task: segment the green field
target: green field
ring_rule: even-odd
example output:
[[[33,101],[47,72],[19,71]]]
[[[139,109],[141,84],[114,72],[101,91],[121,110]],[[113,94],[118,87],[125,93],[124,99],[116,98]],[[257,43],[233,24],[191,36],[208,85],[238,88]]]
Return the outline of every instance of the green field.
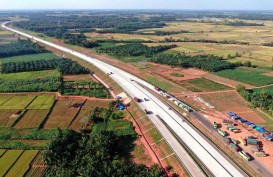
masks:
[[[46,109],[50,109],[55,101],[55,96],[51,95],[44,95],[40,96],[37,96],[35,100],[26,108],[29,109],[38,109],[42,110]]]
[[[24,109],[34,100],[36,96],[13,96],[12,98],[0,105],[0,109]],[[0,99],[1,101],[1,96]]]
[[[44,71],[38,71],[28,72],[14,73],[4,74],[0,74],[0,81],[4,81],[19,80],[34,79],[38,78],[55,77],[60,77],[60,73],[56,70],[46,70]]]
[[[0,159],[0,175],[1,177],[5,175],[17,160],[23,152],[23,150],[10,150],[6,152]]]
[[[134,128],[133,127],[130,122],[123,120],[112,120],[107,123],[106,130],[109,131],[113,131],[119,135],[120,136],[127,136],[129,135],[134,136],[135,134]],[[92,127],[92,132],[97,132],[105,129],[105,123],[98,123],[94,124],[93,129]]]
[[[26,150],[28,151],[24,151],[24,152],[12,167],[5,176],[8,177],[20,176],[24,176],[29,169],[32,161],[38,153],[40,151],[34,150]]]
[[[215,91],[228,90],[232,89],[230,87],[223,85],[207,79],[203,78],[198,78],[200,79],[195,79],[182,82],[181,85],[186,88],[194,92],[210,92]]]
[[[270,70],[255,68],[239,67],[235,69],[230,69],[217,72],[213,73],[219,76],[234,80],[238,81],[252,85],[257,86],[261,86],[271,84],[273,83],[273,77],[261,75],[268,72],[270,72]]]
[[[24,55],[16,56],[14,57],[0,58],[0,64],[12,62],[17,62],[28,61],[43,60],[41,59],[46,60],[55,59],[59,58],[59,57],[51,53],[40,53],[42,54],[38,54]]]
[[[269,86],[267,87],[255,89],[253,89],[253,92],[262,92],[260,91],[264,90],[272,94],[273,94],[273,86]]]

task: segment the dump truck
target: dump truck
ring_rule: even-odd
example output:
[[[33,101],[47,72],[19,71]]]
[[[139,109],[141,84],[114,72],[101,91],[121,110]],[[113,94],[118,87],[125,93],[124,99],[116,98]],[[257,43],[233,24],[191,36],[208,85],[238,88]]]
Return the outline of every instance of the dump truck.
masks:
[[[229,138],[225,137],[224,136],[224,141],[229,145],[231,142]]]
[[[238,152],[239,151],[239,147],[235,144],[234,143],[230,143],[231,148],[235,151]]]
[[[246,140],[244,138],[240,137],[238,138],[240,139],[238,139],[242,145],[246,146]]]
[[[223,130],[219,129],[218,132],[220,135],[224,137],[225,135],[226,137],[226,132]]]
[[[233,122],[228,120],[224,120],[221,122],[225,125],[229,124],[233,124]]]
[[[230,138],[232,143],[233,143],[237,145],[237,140],[236,139]]]
[[[258,152],[260,152],[260,148],[257,146],[251,146],[249,147],[251,152],[253,153]]]
[[[247,144],[252,145],[257,145],[258,143],[259,142],[255,139],[248,138],[246,139],[247,143]]]
[[[139,102],[140,102],[140,99],[136,97],[134,97],[134,101]]]
[[[250,157],[246,152],[242,151],[239,152],[239,153],[242,158],[247,161],[250,161],[251,158]]]
[[[266,154],[263,152],[255,152],[255,154],[254,152],[255,156],[260,157],[266,157]]]
[[[213,124],[213,126],[216,130],[218,127],[218,123],[214,121]]]

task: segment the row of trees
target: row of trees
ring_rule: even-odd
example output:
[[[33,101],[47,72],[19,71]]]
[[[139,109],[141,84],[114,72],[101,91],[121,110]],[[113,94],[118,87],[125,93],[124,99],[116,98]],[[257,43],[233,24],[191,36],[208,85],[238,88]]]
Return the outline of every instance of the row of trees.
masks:
[[[122,45],[111,47],[102,47],[97,49],[98,52],[102,53],[106,53],[117,56],[141,56],[150,57],[160,52],[162,52],[172,48],[177,47],[176,45],[163,45],[152,47],[147,46],[142,44],[143,43],[129,43],[131,44]]]
[[[238,64],[231,63],[226,61],[221,57],[216,56],[212,55],[204,55],[192,56],[188,56],[184,54],[178,53],[180,54],[168,54],[160,53],[149,60],[152,62],[170,65],[175,66],[179,66],[187,68],[188,67],[193,67],[204,70],[212,72],[214,72],[226,69],[231,69],[237,66]]]
[[[49,92],[53,92],[57,91],[61,89],[61,83],[62,81],[60,77],[48,77],[44,78],[39,78],[31,79],[19,80],[15,79],[8,81],[1,81],[0,84],[0,92],[4,93],[15,92],[42,92],[46,91]]]
[[[65,75],[68,74],[86,74],[90,72],[85,68],[80,65],[76,62],[69,59],[61,58],[60,59],[56,59],[46,60],[47,59],[39,60],[24,61],[16,62],[8,62],[1,64],[0,68],[0,72],[3,73],[12,73],[30,71],[38,71],[45,70],[56,69],[61,73]]]
[[[47,164],[51,166],[46,172],[45,176],[64,176],[68,177],[77,176],[107,176],[118,177],[123,176],[132,177],[136,176],[155,177],[165,177],[168,175],[156,165],[154,165],[150,168],[143,165],[138,165],[132,162],[123,160],[120,155],[122,149],[121,145],[122,139],[113,132],[103,131],[94,133],[90,136],[85,136],[75,132],[72,131],[72,130],[64,133],[60,131],[57,137],[53,139],[45,153],[45,157]]]
[[[7,57],[20,55],[33,54],[46,52],[46,50],[42,47],[38,45],[33,43],[29,40],[20,40],[20,39],[15,42],[14,42],[7,44],[0,44],[0,57]]]

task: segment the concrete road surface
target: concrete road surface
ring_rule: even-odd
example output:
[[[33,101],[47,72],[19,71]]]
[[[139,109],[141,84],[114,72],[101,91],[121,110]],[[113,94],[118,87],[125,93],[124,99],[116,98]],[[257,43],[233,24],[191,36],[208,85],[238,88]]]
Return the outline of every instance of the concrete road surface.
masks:
[[[153,112],[149,117],[154,124],[172,148],[181,161],[186,165],[187,163],[187,168],[192,176],[203,176],[202,172],[182,149],[183,149],[179,143],[156,115],[162,118],[163,120],[176,134],[191,150],[210,171],[214,176],[225,177],[242,177],[247,175],[234,164],[225,158],[220,151],[210,144],[207,139],[202,136],[186,122],[182,121],[183,117],[182,117],[171,110],[160,100],[153,95],[147,90],[135,82],[131,81],[132,79],[142,84],[151,89],[154,89],[154,86],[122,70],[94,58],[89,57],[83,54],[61,46],[52,43],[13,29],[5,26],[9,22],[4,22],[1,27],[50,46],[71,54],[91,63],[106,73],[113,72],[110,76],[114,80],[132,97],[137,97],[141,99],[148,98],[150,101],[139,103],[139,105],[142,109],[146,109]]]

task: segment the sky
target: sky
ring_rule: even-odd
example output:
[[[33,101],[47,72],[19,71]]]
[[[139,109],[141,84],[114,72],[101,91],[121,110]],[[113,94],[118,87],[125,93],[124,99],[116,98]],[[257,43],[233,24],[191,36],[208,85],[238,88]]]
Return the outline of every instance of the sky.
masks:
[[[19,9],[177,9],[200,10],[273,10],[273,0],[0,0],[0,10]]]

